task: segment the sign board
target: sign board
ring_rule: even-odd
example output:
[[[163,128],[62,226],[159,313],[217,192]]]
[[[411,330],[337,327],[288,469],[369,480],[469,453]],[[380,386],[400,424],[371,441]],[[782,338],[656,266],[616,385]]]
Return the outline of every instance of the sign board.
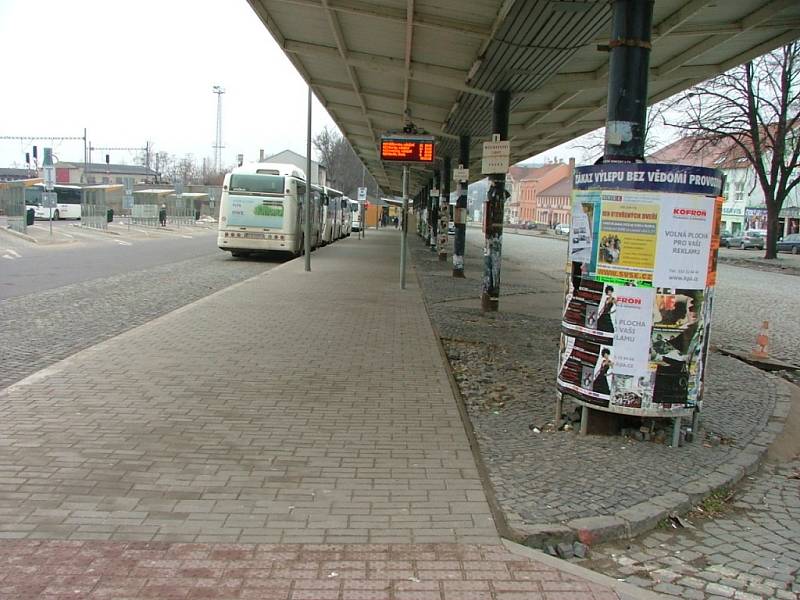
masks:
[[[429,195],[432,197],[439,197],[440,195],[440,190],[437,188],[432,188]]]
[[[361,202],[365,201],[367,197],[367,188],[365,187],[359,187],[358,190],[358,201]]]
[[[52,208],[56,207],[57,203],[57,194],[54,192],[42,192],[42,204],[44,208]]]
[[[402,162],[433,163],[435,154],[435,142],[433,136],[423,136],[392,135],[381,137],[380,156],[381,161]]]
[[[510,141],[506,140],[493,139],[493,141],[483,143],[482,166],[482,174],[489,174],[506,173],[509,168],[510,146]],[[492,138],[500,138],[495,133]]]
[[[43,176],[45,188],[48,191],[52,191],[55,184],[56,177],[55,174],[55,166],[51,165],[44,165],[43,168]]]
[[[462,181],[466,182],[469,178],[469,168],[462,168],[461,167],[453,169],[453,180],[458,181]]]

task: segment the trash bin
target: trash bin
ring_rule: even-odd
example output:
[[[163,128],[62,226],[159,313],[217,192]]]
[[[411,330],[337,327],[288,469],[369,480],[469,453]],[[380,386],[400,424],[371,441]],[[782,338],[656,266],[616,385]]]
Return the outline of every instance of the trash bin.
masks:
[[[114,213],[113,209],[108,209],[107,212],[107,222],[112,222],[113,220]]]
[[[26,226],[30,226],[34,225],[35,215],[35,211],[33,208],[29,208],[26,212]]]

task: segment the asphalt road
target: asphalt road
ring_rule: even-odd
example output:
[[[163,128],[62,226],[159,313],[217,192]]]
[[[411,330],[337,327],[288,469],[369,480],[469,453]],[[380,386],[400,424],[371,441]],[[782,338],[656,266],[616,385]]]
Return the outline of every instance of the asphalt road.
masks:
[[[36,245],[6,233],[0,234],[0,299],[11,298],[79,282],[92,280],[204,256],[223,258],[231,256],[216,247],[216,229],[182,230],[161,234],[157,237],[146,237],[135,231],[129,236],[123,227],[119,236],[84,231],[68,222],[54,223],[55,236],[63,243],[48,245]],[[47,222],[36,222],[38,227],[48,227]]]

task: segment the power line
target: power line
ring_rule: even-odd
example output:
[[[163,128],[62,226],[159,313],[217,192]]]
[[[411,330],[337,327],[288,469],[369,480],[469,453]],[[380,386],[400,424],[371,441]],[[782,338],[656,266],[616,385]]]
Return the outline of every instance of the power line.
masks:
[[[9,140],[17,140],[21,141],[32,140],[67,141],[73,141],[84,140],[84,136],[0,136],[0,139]]]

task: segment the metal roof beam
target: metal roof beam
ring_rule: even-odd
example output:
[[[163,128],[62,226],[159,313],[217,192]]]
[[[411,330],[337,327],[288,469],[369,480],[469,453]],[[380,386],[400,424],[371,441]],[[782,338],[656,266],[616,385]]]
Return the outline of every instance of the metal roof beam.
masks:
[[[386,90],[378,90],[361,86],[360,89],[362,96],[376,98],[380,100],[403,101],[403,94]],[[353,92],[352,86],[337,81],[315,78],[312,81],[312,87],[327,88],[349,92]],[[410,98],[408,104],[412,106],[416,106],[433,109],[440,111],[444,111],[449,109],[450,105],[448,104],[417,101]]]
[[[338,53],[342,60],[347,62],[348,52],[345,41],[345,38],[336,14],[331,11],[328,5],[328,0],[321,0],[326,15],[331,26],[337,46]],[[367,112],[366,104],[361,94],[359,81],[356,73],[352,66],[347,66],[348,75],[353,87],[354,92],[362,109],[362,113],[365,119],[372,136],[376,154],[378,141],[374,134]]]
[[[493,97],[491,92],[470,86],[465,83],[466,73],[456,69],[411,61],[410,78],[435,86],[449,89],[453,89],[485,97]],[[382,72],[406,73],[404,61],[393,57],[355,52],[349,52],[344,60],[347,65]],[[286,39],[283,44],[283,49],[286,53],[327,58],[338,62],[340,56],[336,49],[332,47]]]
[[[390,128],[398,128],[398,122],[402,127],[402,116],[394,113],[372,109],[368,109],[367,114],[371,119],[378,120],[388,123]],[[424,119],[415,119],[415,123],[423,127],[431,134],[452,139],[458,139],[458,136],[442,131],[437,122]],[[326,107],[336,112],[347,111],[357,111],[358,107],[350,105],[338,103],[328,103]],[[343,123],[357,124],[354,121],[343,119]]]
[[[737,31],[732,33],[713,35],[675,56],[652,70],[657,78],[665,75],[732,38],[755,27],[774,16],[778,12],[795,4],[797,0],[774,0],[774,1],[737,22]]]
[[[688,24],[680,27],[670,32],[669,36],[673,39],[679,37],[692,37],[722,34],[734,34],[744,32],[744,26],[740,20],[739,22],[715,25],[705,24]],[[747,29],[751,31],[778,30],[796,29],[800,28],[800,20],[796,19],[790,19],[780,20],[768,19],[757,25]],[[603,45],[608,43],[608,38],[598,38],[594,40],[593,45]]]
[[[402,23],[406,22],[406,10],[386,6],[376,9],[372,4],[355,0],[329,0],[327,4],[330,9],[338,12]],[[440,31],[451,32],[479,38],[484,38],[490,35],[490,29],[486,27],[472,23],[455,19],[418,15],[414,16],[413,25]],[[315,8],[322,8],[322,0],[278,0],[285,3]]]
[[[653,27],[652,33],[654,38],[662,37],[670,33],[675,29],[679,27],[701,10],[713,3],[711,0],[690,0],[674,13]]]

